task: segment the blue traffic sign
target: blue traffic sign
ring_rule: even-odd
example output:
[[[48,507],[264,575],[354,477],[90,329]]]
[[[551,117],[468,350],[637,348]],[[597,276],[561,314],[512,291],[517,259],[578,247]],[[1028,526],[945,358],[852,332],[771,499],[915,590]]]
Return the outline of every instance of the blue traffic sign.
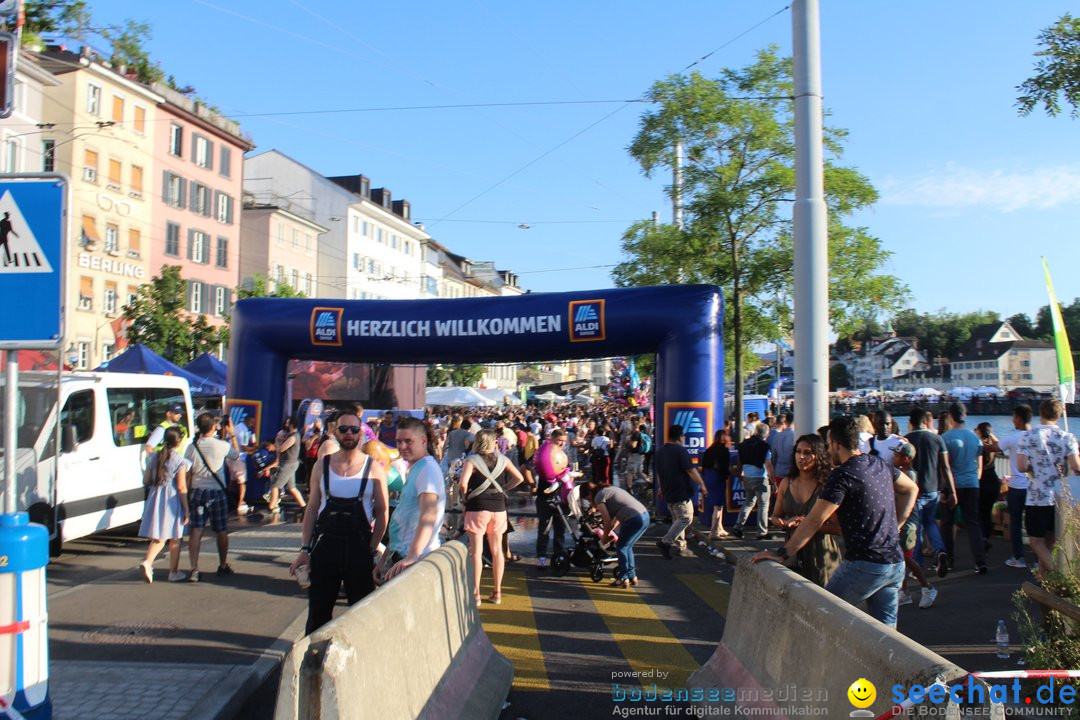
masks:
[[[0,349],[59,348],[64,339],[64,281],[66,258],[66,231],[67,179],[59,175],[40,175],[30,176],[9,175],[0,177],[0,307],[5,315],[0,327]]]

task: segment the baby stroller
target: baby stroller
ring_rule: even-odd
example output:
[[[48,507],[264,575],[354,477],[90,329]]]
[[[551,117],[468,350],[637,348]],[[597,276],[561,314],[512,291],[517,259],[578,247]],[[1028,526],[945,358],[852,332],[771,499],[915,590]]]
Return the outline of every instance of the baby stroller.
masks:
[[[589,568],[590,576],[593,582],[601,582],[606,571],[610,569],[614,578],[619,558],[602,543],[603,534],[602,521],[595,513],[583,513],[580,508],[579,488],[574,488],[566,503],[576,520],[576,531],[571,532],[573,547],[568,551],[560,552],[553,560],[551,566],[552,575],[563,576],[567,574],[572,566],[584,568]],[[571,527],[565,515],[562,502],[557,507],[561,519],[567,529]]]

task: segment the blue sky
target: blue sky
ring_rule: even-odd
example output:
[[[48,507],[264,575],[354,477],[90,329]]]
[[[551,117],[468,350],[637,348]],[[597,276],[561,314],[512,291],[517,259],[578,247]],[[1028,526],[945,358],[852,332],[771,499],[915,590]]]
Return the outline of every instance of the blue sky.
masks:
[[[667,7],[643,2],[518,3],[478,0],[371,3],[287,0],[182,0],[136,3],[125,0],[91,0],[96,20],[107,24],[130,16],[154,26],[150,51],[169,73],[242,122],[260,150],[277,148],[327,175],[362,173],[412,204],[414,219],[424,221],[432,235],[456,252],[521,273],[522,286],[541,292],[611,286],[608,267],[619,260],[619,238],[625,227],[657,210],[670,222],[663,178],[645,179],[626,151],[644,106],[626,103],[255,116],[251,114],[479,103],[637,99],[653,82],[716,50],[695,68],[708,75],[752,62],[754,51],[771,43],[790,49],[791,15],[782,1],[684,1]],[[901,3],[822,0],[823,86],[831,124],[849,130],[845,160],[867,174],[883,196],[875,207],[855,218],[895,253],[886,268],[908,283],[917,310],[1033,312],[1047,301],[1038,256],[1049,259],[1059,297],[1067,302],[1080,295],[1075,226],[1080,203],[1079,124],[1066,117],[1016,116],[1015,88],[1032,70],[1036,34],[1066,12],[1080,13],[1077,3],[1029,0],[1022,3],[924,0]]]

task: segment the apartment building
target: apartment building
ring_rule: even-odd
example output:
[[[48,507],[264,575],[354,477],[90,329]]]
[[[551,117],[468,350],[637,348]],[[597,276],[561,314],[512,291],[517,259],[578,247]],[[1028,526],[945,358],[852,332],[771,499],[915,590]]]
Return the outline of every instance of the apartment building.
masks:
[[[186,309],[193,315],[205,315],[211,325],[224,325],[230,312],[240,275],[240,227],[243,186],[243,155],[254,147],[238,124],[221,116],[203,104],[161,84],[154,84],[153,89],[163,100],[156,105],[157,116],[152,129],[156,166],[153,183],[146,188],[153,204],[153,228],[149,246],[151,267],[156,269],[169,265],[182,266],[181,275],[187,282]]]
[[[320,238],[329,230],[283,207],[267,204],[259,205],[248,195],[242,211],[239,264],[239,287],[252,289],[257,276],[265,277],[268,290],[275,291],[281,284],[286,284],[307,297],[316,297]]]
[[[155,132],[158,108],[165,98],[120,70],[91,58],[89,51],[75,53],[51,48],[38,55],[39,66],[56,77],[56,85],[43,85],[41,117],[45,132],[41,135],[43,166],[52,158],[52,168],[71,177],[68,233],[67,343],[77,368],[93,368],[115,355],[117,342],[115,326],[125,304],[152,275],[150,244],[154,229]]]
[[[17,61],[13,92],[13,112],[8,118],[0,119],[0,173],[23,173],[52,172],[56,170],[54,151],[57,139],[43,121],[42,116],[45,87],[55,87],[61,82],[40,65],[37,56],[28,52],[21,52]]]

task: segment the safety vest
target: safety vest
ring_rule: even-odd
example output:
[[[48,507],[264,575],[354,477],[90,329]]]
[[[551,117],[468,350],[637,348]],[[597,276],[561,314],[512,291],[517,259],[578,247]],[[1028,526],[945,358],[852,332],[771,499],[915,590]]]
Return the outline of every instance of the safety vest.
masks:
[[[177,450],[183,453],[187,440],[187,429],[185,425],[180,423],[172,423],[167,420],[163,420],[157,427],[164,429],[175,426],[179,429],[181,436],[181,440]],[[164,436],[162,440],[154,449],[155,452],[160,452],[164,445]]]

